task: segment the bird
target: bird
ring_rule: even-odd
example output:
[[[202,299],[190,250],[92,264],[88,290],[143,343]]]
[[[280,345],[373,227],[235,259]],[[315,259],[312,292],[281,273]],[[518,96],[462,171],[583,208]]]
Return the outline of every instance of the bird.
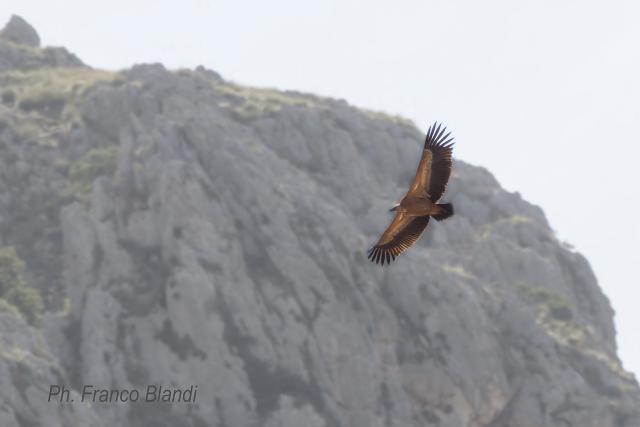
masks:
[[[414,178],[404,198],[389,210],[395,212],[395,216],[376,244],[368,252],[368,259],[377,264],[388,264],[414,244],[420,237],[428,225],[430,218],[441,221],[452,216],[454,212],[453,205],[449,203],[438,203],[445,192],[452,168],[452,159],[453,137],[449,138],[451,133],[445,133],[447,128],[437,122],[430,126],[427,132],[420,161]]]

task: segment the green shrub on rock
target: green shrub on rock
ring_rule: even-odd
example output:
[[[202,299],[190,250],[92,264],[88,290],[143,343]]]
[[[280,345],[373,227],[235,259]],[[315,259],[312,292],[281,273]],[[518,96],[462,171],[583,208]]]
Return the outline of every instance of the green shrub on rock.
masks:
[[[84,203],[88,204],[91,198],[93,181],[99,176],[113,176],[116,170],[116,164],[118,148],[113,145],[112,147],[98,148],[88,151],[85,155],[70,166],[67,186],[64,192],[64,196]]]
[[[41,324],[44,308],[41,296],[38,290],[28,286],[22,275],[24,268],[24,263],[17,255],[13,247],[0,248],[0,312],[15,312],[14,308],[18,310],[31,325],[39,327]]]

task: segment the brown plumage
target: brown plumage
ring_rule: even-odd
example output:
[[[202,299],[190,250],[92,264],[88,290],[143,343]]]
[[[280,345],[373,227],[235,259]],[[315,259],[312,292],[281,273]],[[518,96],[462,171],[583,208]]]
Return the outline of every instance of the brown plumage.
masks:
[[[453,207],[450,203],[442,204],[437,204],[446,189],[452,166],[452,156],[453,138],[449,138],[450,133],[445,134],[446,128],[434,123],[427,132],[421,159],[411,186],[400,203],[391,209],[396,215],[375,246],[369,250],[368,257],[374,262],[382,264],[389,263],[415,243],[419,238],[427,226],[431,217],[439,221],[447,218],[453,215]]]

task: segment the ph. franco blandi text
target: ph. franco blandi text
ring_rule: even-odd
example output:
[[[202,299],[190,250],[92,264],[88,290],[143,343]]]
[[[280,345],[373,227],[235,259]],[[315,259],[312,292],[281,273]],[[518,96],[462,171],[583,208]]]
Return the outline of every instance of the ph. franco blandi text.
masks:
[[[197,398],[198,385],[190,385],[183,387],[175,387],[163,385],[150,384],[142,388],[107,388],[86,384],[81,387],[77,392],[72,392],[72,389],[63,385],[50,385],[47,402],[74,403],[72,402],[111,403],[153,402],[160,403],[195,403]]]

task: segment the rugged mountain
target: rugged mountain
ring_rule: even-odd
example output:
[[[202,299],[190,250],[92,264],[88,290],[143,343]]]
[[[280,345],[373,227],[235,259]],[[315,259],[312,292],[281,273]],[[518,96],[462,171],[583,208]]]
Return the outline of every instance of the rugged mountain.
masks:
[[[585,259],[557,240],[541,209],[502,189],[489,172],[457,160],[446,198],[456,204],[455,218],[432,226],[419,244],[390,267],[381,268],[366,261],[366,251],[389,220],[388,206],[401,195],[412,175],[423,135],[408,121],[352,107],[340,100],[236,85],[205,69],[169,71],[160,65],[142,65],[117,73],[91,69],[66,52],[53,62],[25,22],[15,17],[0,36],[0,198],[0,296],[0,425],[189,426],[462,426],[477,427],[580,426],[640,427],[640,392],[635,378],[623,370],[616,354],[613,312]],[[156,383],[177,386],[198,385],[198,403],[47,403],[49,384],[66,384],[78,391],[85,385],[133,389]],[[42,310],[27,289],[39,289],[46,309]]]

